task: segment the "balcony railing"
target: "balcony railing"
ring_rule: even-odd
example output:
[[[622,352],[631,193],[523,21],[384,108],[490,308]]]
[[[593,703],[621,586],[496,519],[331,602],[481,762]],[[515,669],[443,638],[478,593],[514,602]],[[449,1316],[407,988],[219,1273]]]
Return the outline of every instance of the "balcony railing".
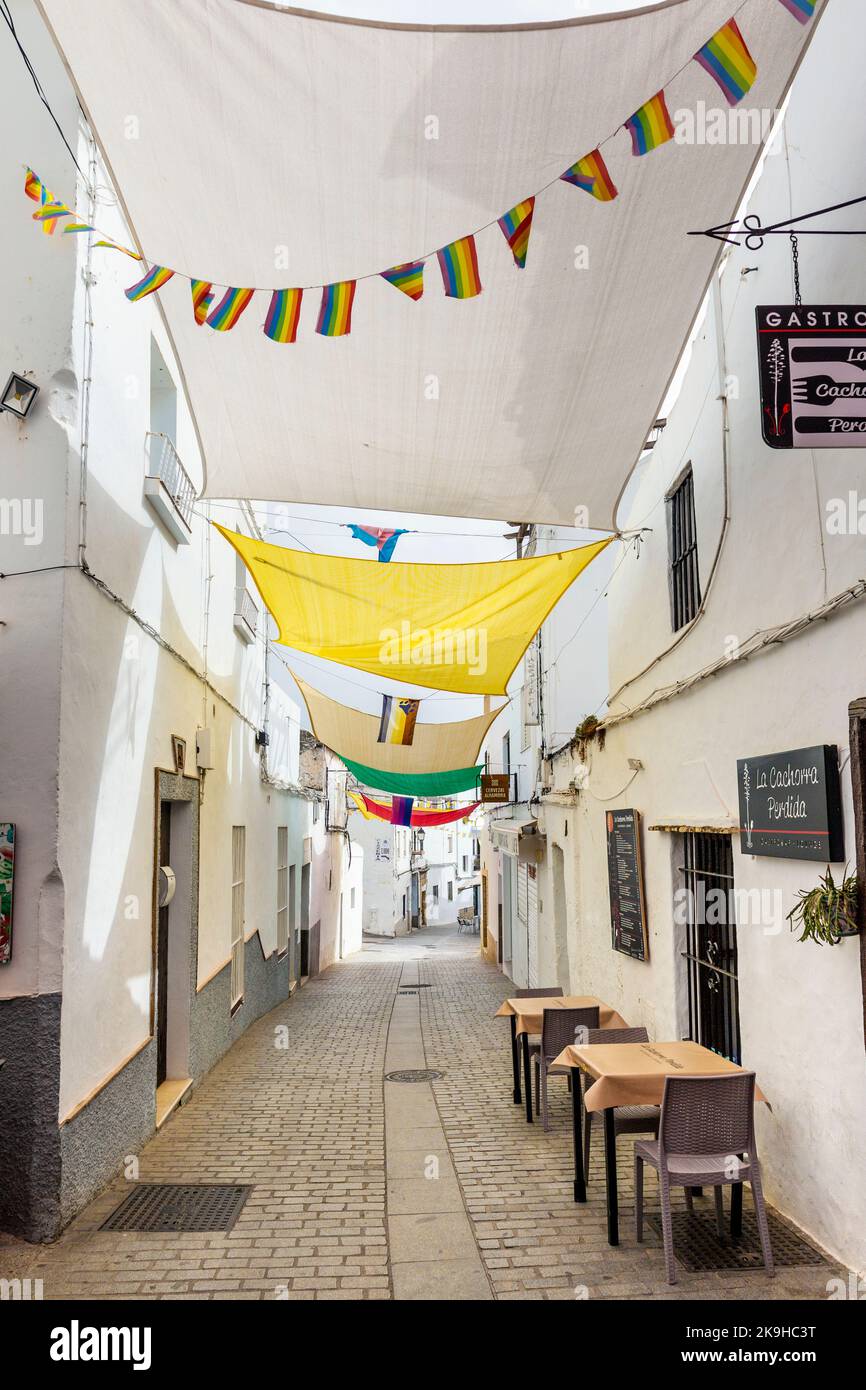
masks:
[[[146,451],[145,496],[176,541],[187,544],[191,534],[195,488],[178,455],[172,440],[164,433],[146,432]]]
[[[252,642],[255,638],[257,629],[258,609],[256,604],[246,587],[242,586],[236,590],[236,597],[234,621],[235,629],[246,642]]]

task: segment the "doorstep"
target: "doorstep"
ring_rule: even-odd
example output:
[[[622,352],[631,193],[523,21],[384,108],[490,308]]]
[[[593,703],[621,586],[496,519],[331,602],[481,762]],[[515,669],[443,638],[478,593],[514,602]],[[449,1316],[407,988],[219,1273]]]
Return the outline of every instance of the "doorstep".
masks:
[[[162,1126],[193,1084],[192,1078],[181,1078],[179,1079],[169,1079],[159,1085],[156,1091],[156,1129]]]

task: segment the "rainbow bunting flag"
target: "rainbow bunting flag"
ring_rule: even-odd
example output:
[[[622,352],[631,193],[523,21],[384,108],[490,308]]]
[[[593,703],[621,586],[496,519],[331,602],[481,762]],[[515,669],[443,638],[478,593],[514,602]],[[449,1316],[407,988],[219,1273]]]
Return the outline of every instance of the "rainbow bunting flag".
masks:
[[[273,292],[263,330],[271,340],[281,343],[294,343],[296,338],[303,292],[301,288],[274,290]]]
[[[351,332],[352,320],[352,309],[356,286],[356,280],[336,282],[323,287],[321,305],[316,328],[316,332],[324,336],[345,336]]]
[[[26,195],[33,200],[38,202],[41,201],[42,183],[36,174],[28,167],[26,170],[24,187]]]
[[[113,241],[106,239],[95,241],[95,246],[116,250],[137,261],[142,261],[142,257],[138,252]]]
[[[632,138],[632,153],[636,156],[642,156],[670,140],[674,134],[674,129],[665,100],[663,91],[659,91],[624,123]]]
[[[525,268],[535,202],[535,195],[520,202],[508,212],[498,219],[498,224],[510,247],[517,267]]]
[[[392,825],[407,827],[411,825],[412,812],[414,801],[414,797],[398,796],[393,796],[391,806],[391,821]]]
[[[784,6],[801,24],[805,25],[814,16],[816,0],[780,0]]]
[[[196,279],[191,279],[191,293],[195,322],[199,325],[204,324],[211,307],[214,295],[212,283]]]
[[[423,280],[424,260],[400,264],[380,273],[383,278],[413,300],[418,301],[423,295]]]
[[[399,698],[383,694],[383,704],[377,742],[395,745],[411,745],[413,741],[415,726],[421,700],[410,698]]]
[[[618,197],[618,191],[612,180],[600,150],[597,149],[576,162],[560,176],[561,179],[589,193],[600,201],[610,201]]]
[[[47,192],[43,187],[43,204],[37,211],[32,214],[33,219],[42,223],[44,231],[49,235],[53,233],[60,218],[71,216],[71,211],[66,205],[56,199],[54,195]]]
[[[731,106],[738,104],[751,88],[757,75],[757,67],[744,40],[736,20],[732,18],[694,55],[695,59],[716,82]]]
[[[474,235],[470,235],[456,241],[436,252],[444,284],[446,296],[462,299],[477,296],[482,290],[478,268]]]
[[[155,265],[151,267],[141,280],[124,291],[127,298],[131,301],[137,301],[159,289],[174,275],[174,270]]]
[[[217,331],[228,331],[233,328],[249,304],[254,292],[253,289],[235,288],[227,288],[218,305],[210,312],[205,321],[209,326]]]
[[[86,232],[92,232],[97,230],[89,224],[81,222],[72,222],[66,224],[63,228],[63,234]]]

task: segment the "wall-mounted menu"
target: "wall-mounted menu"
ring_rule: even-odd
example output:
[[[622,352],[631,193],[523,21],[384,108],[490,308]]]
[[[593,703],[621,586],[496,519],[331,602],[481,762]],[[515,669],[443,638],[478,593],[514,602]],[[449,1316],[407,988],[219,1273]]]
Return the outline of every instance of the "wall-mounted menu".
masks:
[[[641,854],[639,813],[632,808],[606,812],[608,871],[613,949],[643,961],[648,958],[648,948]]]
[[[799,306],[758,306],[756,310],[763,438],[766,444],[776,449],[866,447],[866,306]]]

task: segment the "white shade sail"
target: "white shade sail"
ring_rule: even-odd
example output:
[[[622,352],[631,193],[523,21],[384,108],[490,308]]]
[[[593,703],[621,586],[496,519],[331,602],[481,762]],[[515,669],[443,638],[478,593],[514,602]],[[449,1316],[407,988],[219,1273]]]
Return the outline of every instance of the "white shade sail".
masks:
[[[314,333],[321,292],[305,291],[297,343],[280,345],[262,335],[269,295],[257,294],[235,328],[222,334],[194,322],[188,284],[177,275],[159,293],[185,377],[207,464],[206,494],[571,524],[579,507],[584,525],[611,528],[619,494],[651,427],[719,252],[719,243],[685,233],[732,217],[760,150],[735,122],[744,109],[776,109],[815,24],[800,26],[778,0],[745,0],[736,17],[760,73],[723,143],[709,143],[700,118],[692,144],[673,142],[637,159],[621,123],[665,84],[669,109],[727,108],[717,87],[691,57],[732,14],[734,0],[670,0],[635,13],[546,25],[456,30],[346,22],[241,0],[40,0],[121,194],[135,238],[149,260],[221,286],[295,287],[359,277],[350,337],[326,338]],[[553,179],[538,196],[526,268],[518,270],[496,222],[476,238],[482,295],[463,301],[445,298],[436,256],[426,262],[424,298],[415,303],[378,276],[386,268],[421,257],[493,220]],[[557,177],[615,132],[602,151],[620,197],[604,204]]]

